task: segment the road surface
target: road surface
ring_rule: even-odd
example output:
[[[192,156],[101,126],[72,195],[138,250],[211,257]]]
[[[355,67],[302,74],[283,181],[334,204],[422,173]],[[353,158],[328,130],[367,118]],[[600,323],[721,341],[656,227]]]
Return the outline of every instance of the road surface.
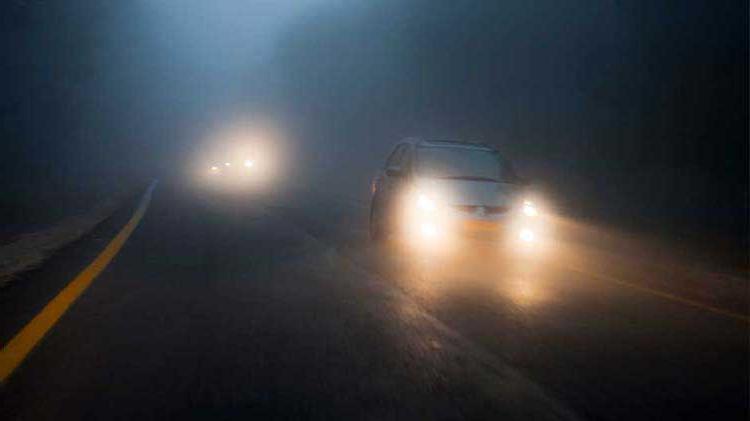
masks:
[[[700,307],[608,280],[606,275],[530,257],[508,258],[485,251],[438,262],[371,245],[367,238],[367,210],[362,203],[333,194],[298,192],[272,195],[210,193],[163,182],[155,191],[147,213],[121,250],[0,388],[0,419],[280,419],[748,419],[748,322]],[[25,274],[0,293],[0,343],[6,344],[102,250],[134,213],[135,202],[80,241],[58,253],[41,268]]]

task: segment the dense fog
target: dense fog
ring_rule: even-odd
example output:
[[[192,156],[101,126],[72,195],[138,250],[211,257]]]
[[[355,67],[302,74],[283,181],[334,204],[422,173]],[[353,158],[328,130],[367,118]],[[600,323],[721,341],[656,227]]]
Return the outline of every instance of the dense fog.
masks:
[[[0,106],[0,173],[9,192],[52,188],[64,190],[106,189],[118,180],[155,177],[179,179],[218,128],[237,120],[270,122],[282,132],[289,172],[311,174],[310,184],[332,179],[346,181],[328,186],[366,196],[368,181],[394,143],[405,136],[478,140],[498,146],[538,186],[572,214],[636,226],[669,226],[678,231],[734,238],[746,245],[748,186],[748,2],[734,1],[503,1],[468,2],[398,1],[204,1],[62,2],[18,0],[3,6],[2,68]]]

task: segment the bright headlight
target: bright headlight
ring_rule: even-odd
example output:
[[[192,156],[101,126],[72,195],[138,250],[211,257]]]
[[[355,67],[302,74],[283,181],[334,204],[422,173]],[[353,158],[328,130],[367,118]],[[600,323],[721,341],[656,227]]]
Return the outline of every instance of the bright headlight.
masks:
[[[527,216],[534,217],[538,215],[538,211],[536,207],[533,203],[533,202],[527,200],[523,202],[522,212]]]
[[[216,166],[213,166],[209,169],[213,172],[216,172],[220,169]]]
[[[245,160],[244,162],[244,166],[249,168],[253,166],[254,164],[255,163],[251,160]]]
[[[519,239],[522,241],[526,243],[530,243],[535,241],[536,240],[536,236],[534,232],[530,229],[526,228],[524,228],[520,230],[519,235]]]
[[[428,212],[434,212],[437,206],[434,200],[423,194],[419,194],[417,198],[417,206],[420,210]]]
[[[437,236],[438,232],[438,230],[436,226],[432,223],[427,222],[429,223],[423,223],[420,227],[420,231],[422,235],[423,236],[429,238],[433,238]]]

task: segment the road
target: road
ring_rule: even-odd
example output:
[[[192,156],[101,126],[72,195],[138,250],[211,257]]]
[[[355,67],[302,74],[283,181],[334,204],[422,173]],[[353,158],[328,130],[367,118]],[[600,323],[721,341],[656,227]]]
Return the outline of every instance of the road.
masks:
[[[0,388],[0,419],[148,419],[179,418],[224,419],[661,419],[748,419],[748,323],[700,306],[691,305],[608,279],[607,275],[538,258],[505,256],[488,251],[437,261],[371,245],[367,238],[367,209],[361,203],[333,193],[289,192],[267,195],[211,193],[164,182],[156,190],[145,216],[118,254]],[[0,343],[5,344],[102,250],[134,212],[135,202],[84,238],[0,292]]]

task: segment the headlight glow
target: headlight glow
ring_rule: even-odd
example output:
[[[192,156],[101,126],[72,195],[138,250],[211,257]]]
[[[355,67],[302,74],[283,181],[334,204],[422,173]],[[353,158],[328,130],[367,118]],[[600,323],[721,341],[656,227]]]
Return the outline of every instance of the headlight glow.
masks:
[[[425,237],[432,238],[436,237],[438,233],[438,231],[435,225],[431,223],[423,223],[420,228],[420,230],[421,234]]]
[[[419,194],[417,198],[417,207],[421,210],[428,212],[434,212],[436,209],[436,203],[430,198],[423,194]]]
[[[524,200],[523,203],[522,210],[523,214],[530,217],[534,217],[538,216],[539,213],[537,208],[535,204],[532,202],[528,200]]]
[[[229,162],[225,162],[224,165],[228,167],[229,166],[231,166],[231,163]]]
[[[244,166],[249,168],[253,166],[254,164],[255,163],[251,160],[245,160],[244,162]]]
[[[519,235],[519,239],[522,241],[526,243],[530,243],[535,241],[536,237],[535,233],[530,229],[526,228],[524,228],[520,230]]]
[[[210,168],[212,172],[216,172],[220,169],[216,166],[211,166],[211,168]]]

